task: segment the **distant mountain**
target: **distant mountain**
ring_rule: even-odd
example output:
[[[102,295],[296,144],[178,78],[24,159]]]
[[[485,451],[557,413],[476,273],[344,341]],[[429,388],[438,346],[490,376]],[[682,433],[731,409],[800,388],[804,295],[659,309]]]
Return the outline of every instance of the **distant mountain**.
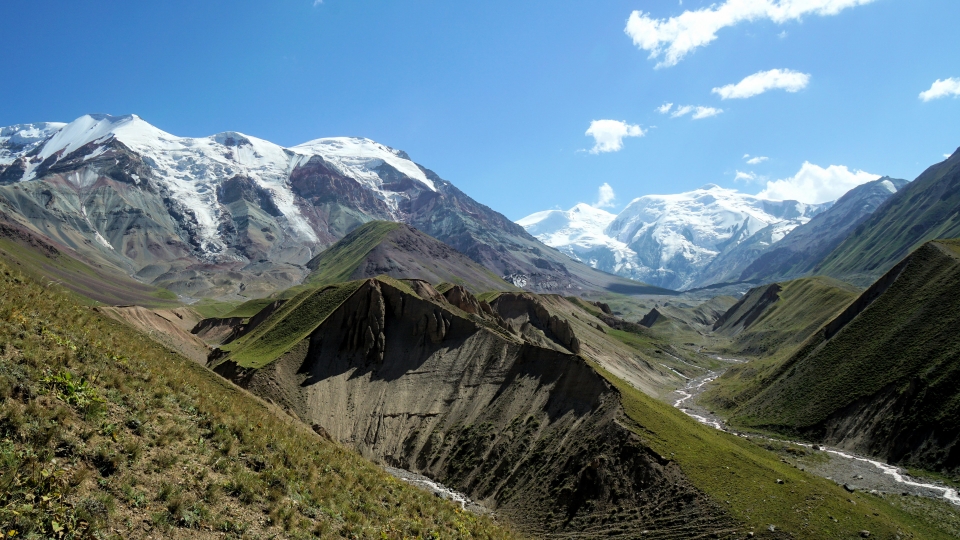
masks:
[[[407,154],[368,139],[339,137],[319,139],[288,148],[233,131],[200,138],[177,137],[158,129],[136,116],[86,115],[68,124],[48,123],[11,126],[0,130],[0,210],[22,227],[75,250],[94,262],[188,297],[254,298],[299,283],[309,271],[305,266],[317,254],[365,222],[381,220],[407,223],[447,244],[519,286],[542,291],[613,290],[620,292],[655,291],[639,283],[598,272],[544,245],[502,215],[474,201],[435,173],[411,161]]]
[[[303,283],[309,285],[323,285],[384,275],[400,279],[422,279],[434,285],[444,282],[464,286],[475,293],[514,290],[514,286],[505,282],[486,268],[445,244],[405,224],[391,222],[375,221],[360,226],[335,244],[307,263],[311,271]]]
[[[735,269],[741,269],[752,261],[751,254],[777,242],[793,229],[830,207],[830,203],[813,205],[790,201],[771,201],[710,184],[696,190],[673,195],[649,195],[633,200],[618,216],[580,204],[566,212],[555,210],[536,213],[517,221],[529,232],[545,243],[597,269],[668,288],[681,289],[712,284],[730,272],[727,266],[707,270],[715,260],[726,261]],[[753,244],[753,248],[736,251],[739,246]]]
[[[904,180],[885,177],[853,188],[837,201],[832,207],[791,231],[779,242],[754,259],[740,274],[732,279],[723,279],[719,281],[742,281],[753,280],[772,281],[792,278],[807,274],[844,240],[846,236],[865,220],[885,201],[909,183]]]
[[[904,465],[954,474],[960,466],[960,362],[960,334],[956,330],[960,322],[960,240],[945,240],[926,243],[904,259],[810,337],[793,355],[765,374],[752,363],[744,365],[743,384],[732,384],[750,398],[737,404],[732,422],[736,424],[798,434]]]
[[[892,196],[856,228],[814,268],[813,272],[827,275],[866,287],[924,242],[934,239],[960,237],[960,150],[944,161],[930,167],[914,180]]]

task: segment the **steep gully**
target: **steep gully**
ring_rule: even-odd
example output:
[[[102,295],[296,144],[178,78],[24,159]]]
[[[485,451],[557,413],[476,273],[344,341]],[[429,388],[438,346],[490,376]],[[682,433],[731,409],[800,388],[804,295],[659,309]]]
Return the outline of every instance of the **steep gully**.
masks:
[[[690,380],[685,387],[674,392],[677,397],[672,405],[701,423],[741,437],[771,441],[784,442],[824,452],[842,459],[830,459],[828,465],[813,466],[805,465],[808,471],[844,485],[849,489],[853,489],[850,484],[837,479],[837,477],[852,478],[857,485],[868,488],[872,491],[900,492],[933,498],[941,498],[960,507],[960,495],[956,489],[940,485],[920,482],[906,474],[899,468],[845,451],[802,442],[772,439],[753,434],[749,435],[728,429],[720,418],[697,403],[697,399],[704,391],[709,383],[721,376],[727,369],[721,369]],[[717,360],[734,364],[745,361],[715,356]]]

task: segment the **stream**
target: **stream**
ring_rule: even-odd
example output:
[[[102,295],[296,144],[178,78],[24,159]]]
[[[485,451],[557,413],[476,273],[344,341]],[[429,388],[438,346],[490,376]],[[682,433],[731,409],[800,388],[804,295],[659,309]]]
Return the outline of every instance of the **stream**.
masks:
[[[399,479],[425,490],[433,493],[437,497],[449,500],[460,505],[461,509],[480,515],[492,514],[491,510],[473,501],[463,494],[447,487],[425,476],[403,469],[386,466],[384,468],[387,473]]]
[[[823,463],[804,463],[800,468],[838,483],[849,489],[908,494],[933,498],[940,498],[960,507],[960,495],[956,489],[939,484],[924,483],[908,475],[899,468],[846,451],[802,442],[784,441],[753,435],[747,435],[727,429],[721,419],[697,403],[697,399],[703,392],[708,384],[723,374],[724,369],[689,380],[685,387],[674,392],[676,396],[673,406],[703,424],[744,438],[758,438],[781,442],[785,442],[829,454],[832,458]],[[714,357],[719,360],[733,364],[745,362],[742,360]]]

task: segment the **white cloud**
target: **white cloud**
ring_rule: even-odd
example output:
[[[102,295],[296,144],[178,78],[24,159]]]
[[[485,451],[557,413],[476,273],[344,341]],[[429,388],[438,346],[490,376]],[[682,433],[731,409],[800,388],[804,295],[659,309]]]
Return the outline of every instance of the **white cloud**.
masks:
[[[745,172],[737,170],[736,172],[735,181],[739,181],[743,180],[749,182],[754,182],[757,178],[757,174],[750,172]]]
[[[774,89],[783,89],[791,93],[799,91],[807,86],[811,75],[787,69],[773,69],[766,71],[762,71],[746,77],[738,83],[711,89],[713,93],[720,95],[722,99],[739,99],[752,97]]]
[[[323,0],[314,0],[313,4],[315,7],[320,5],[323,4]]]
[[[744,158],[749,158],[745,163],[752,165],[756,165],[764,162],[768,160],[769,158],[765,156],[757,156],[750,158],[750,155],[745,155]]]
[[[607,152],[615,152],[621,150],[623,146],[623,138],[628,137],[640,137],[645,135],[645,131],[638,125],[630,125],[623,121],[609,120],[593,120],[585,134],[594,138],[595,144],[590,153],[597,154]]]
[[[860,170],[852,171],[845,166],[839,165],[833,165],[823,168],[805,161],[797,174],[789,178],[767,182],[765,188],[756,196],[774,200],[795,200],[806,203],[820,203],[836,200],[851,189],[864,183],[878,179],[880,176]]]
[[[720,29],[741,23],[767,19],[779,24],[797,20],[808,14],[825,16],[834,15],[847,8],[870,3],[875,0],[727,0],[721,3],[693,11],[684,11],[681,15],[665,19],[655,19],[641,11],[633,11],[628,19],[625,31],[637,47],[650,53],[650,59],[661,59],[656,67],[667,67],[675,65],[685,56],[700,47],[705,46],[715,40]]]
[[[951,156],[951,154],[943,154],[944,158],[950,158]]]
[[[710,117],[718,115],[724,112],[722,111],[724,110],[710,107],[697,106],[692,117],[694,119],[701,119]]]
[[[615,204],[615,194],[613,188],[607,183],[603,183],[598,189],[598,201],[592,205],[596,208],[600,208],[613,207]]]
[[[655,110],[661,114],[666,114],[670,111],[673,106],[673,103],[665,103]]]
[[[920,93],[919,98],[925,102],[940,98],[951,96],[955,97],[960,96],[960,78],[950,78],[942,80],[939,79],[933,83],[930,89]]]
[[[711,107],[699,106],[685,105],[683,106],[678,106],[671,115],[672,118],[677,118],[682,117],[693,112],[692,119],[703,119],[723,113],[723,110]],[[669,111],[669,108],[660,112],[665,113]]]

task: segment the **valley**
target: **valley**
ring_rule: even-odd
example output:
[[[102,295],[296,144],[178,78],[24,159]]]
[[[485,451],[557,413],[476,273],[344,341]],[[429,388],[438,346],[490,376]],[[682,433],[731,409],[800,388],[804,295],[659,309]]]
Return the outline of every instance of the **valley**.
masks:
[[[894,238],[906,254],[888,268],[870,258],[869,270],[833,272],[836,248],[850,244],[883,215],[898,216],[905,197],[944,197],[957,176],[957,156],[934,166],[913,184],[885,177],[858,186],[834,203],[814,205],[746,196],[712,185],[684,194],[636,199],[618,217],[585,205],[512,223],[398,151],[366,139],[320,139],[288,149],[232,131],[194,140],[164,133],[136,117],[86,116],[71,123],[6,128],[30,143],[8,148],[0,195],[0,249],[5,311],[0,365],[5,496],[2,518],[34,537],[66,530],[75,537],[109,529],[124,537],[253,536],[391,538],[951,538],[958,532],[957,478],[955,290],[960,274],[957,240]],[[949,233],[951,213],[941,210],[919,217],[931,230]],[[52,467],[60,480],[44,480]]]

